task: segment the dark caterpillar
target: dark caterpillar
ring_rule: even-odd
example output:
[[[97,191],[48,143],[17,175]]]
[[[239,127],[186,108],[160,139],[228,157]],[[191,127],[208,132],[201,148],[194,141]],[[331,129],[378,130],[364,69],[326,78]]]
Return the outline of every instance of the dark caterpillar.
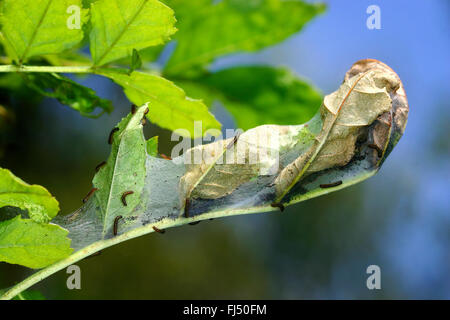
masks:
[[[189,208],[190,202],[189,198],[186,198],[184,210],[184,215],[187,219],[189,216]]]
[[[114,236],[117,236],[118,230],[118,226],[119,220],[123,218],[121,215],[120,216],[116,216],[114,220],[113,228],[113,232]]]
[[[113,140],[113,136],[115,132],[119,130],[120,129],[116,127],[112,129],[109,135],[108,141],[108,145],[109,144],[111,145]]]
[[[95,167],[95,171],[98,172],[105,164],[106,166],[106,161],[103,161]]]
[[[375,149],[377,152],[378,157],[381,157],[383,153],[383,151],[378,145],[373,143],[374,144],[369,144],[368,147],[372,149]]]
[[[338,186],[342,184],[342,181],[338,181],[333,183],[327,184],[320,184],[320,188],[329,188]]]
[[[230,149],[232,146],[236,144],[239,138],[240,134],[241,133],[239,133],[235,135],[232,141],[228,144],[227,149]]]
[[[165,232],[165,230],[159,229],[155,226],[152,227],[154,231],[159,233],[164,234]]]
[[[89,199],[94,193],[94,192],[98,190],[98,188],[92,188],[88,193],[82,200],[83,203],[86,203]]]
[[[285,208],[283,204],[279,203],[273,203],[272,202],[271,207],[279,208],[281,212],[283,212]]]
[[[124,206],[127,206],[126,197],[129,195],[135,193],[132,191],[127,191],[123,193],[121,197],[121,200]]]
[[[172,158],[164,154],[160,154],[161,158],[165,159],[166,160],[172,160]]]

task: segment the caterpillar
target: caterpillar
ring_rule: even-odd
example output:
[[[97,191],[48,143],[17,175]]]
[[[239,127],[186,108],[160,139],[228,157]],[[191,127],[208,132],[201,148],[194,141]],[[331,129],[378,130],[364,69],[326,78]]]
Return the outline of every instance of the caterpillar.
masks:
[[[86,203],[89,199],[94,193],[94,192],[98,190],[98,188],[92,188],[88,193],[82,200],[83,203]]]
[[[227,149],[230,149],[232,146],[236,144],[239,138],[240,134],[241,133],[239,133],[235,135],[232,141],[228,144]]]
[[[113,136],[115,132],[119,130],[120,129],[116,127],[112,129],[109,135],[108,142],[108,144],[112,144]]]
[[[271,207],[279,208],[281,212],[283,212],[285,208],[283,204],[279,203],[273,203],[272,202]]]
[[[172,158],[164,154],[160,154],[161,158],[165,159],[166,160],[172,160]]]
[[[100,251],[97,252],[85,258],[87,259],[97,256],[101,255],[102,253],[101,249]]]
[[[189,198],[186,198],[184,211],[184,215],[187,219],[189,216],[189,208],[190,202]]]
[[[155,226],[152,227],[154,231],[159,233],[164,234],[165,232],[165,230],[159,229]]]
[[[377,152],[378,157],[381,157],[383,152],[383,151],[378,145],[374,144],[369,144],[368,147],[376,150]]]
[[[123,218],[120,214],[119,216],[116,216],[114,220],[113,228],[113,232],[114,236],[117,236],[118,226],[119,220]]]
[[[144,112],[144,116],[141,120],[141,124],[144,126],[146,125],[147,121],[146,117],[145,116],[149,111],[149,110],[148,106]]]
[[[103,161],[95,167],[95,171],[98,172],[105,164],[106,166],[106,161]]]
[[[127,191],[123,193],[121,197],[121,200],[124,206],[127,206],[126,197],[129,195],[135,193],[132,191]]]
[[[334,182],[329,184],[320,184],[320,188],[329,188],[338,186],[342,184],[342,181],[336,181],[338,182]]]

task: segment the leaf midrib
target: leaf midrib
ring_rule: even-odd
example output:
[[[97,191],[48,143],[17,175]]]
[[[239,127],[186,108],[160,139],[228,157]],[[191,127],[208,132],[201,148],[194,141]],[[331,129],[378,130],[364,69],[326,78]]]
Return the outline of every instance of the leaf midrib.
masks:
[[[122,143],[123,135],[127,133],[132,122],[133,118],[133,116],[125,126],[120,134],[120,139],[117,140],[119,144],[118,148],[112,169],[113,169],[113,174],[111,179],[111,183],[108,185],[110,186],[108,190],[108,200],[105,208],[103,225],[102,234],[103,237],[106,233],[108,227],[107,224],[108,220],[107,217],[109,217],[114,212],[109,212],[110,205],[112,201],[113,189],[115,185],[114,180],[115,182],[116,174],[116,169],[118,165],[119,159],[119,154],[121,154],[123,145]],[[139,110],[137,110],[135,116],[139,114]],[[99,197],[97,193],[93,195],[97,197]],[[100,199],[97,200],[101,201]]]
[[[50,5],[52,4],[53,0],[48,0],[47,5],[45,8],[43,13],[35,29],[34,30],[29,42],[26,47],[24,52],[20,58],[19,59],[19,64],[22,64],[28,53],[31,47],[31,46],[35,39],[38,31],[42,24],[44,19],[47,14],[49,10]]]
[[[119,158],[119,154],[121,153],[122,142],[121,141],[122,137],[118,140],[119,146],[115,159],[113,167],[112,166],[113,174],[111,180],[110,186],[108,190],[108,200],[105,209],[103,225],[102,234],[104,236],[106,232],[107,228],[107,222],[110,221],[106,218],[110,216],[109,210],[112,199],[113,189],[115,185],[114,181],[115,181],[116,176],[116,168],[118,165]],[[125,133],[128,128],[129,122],[125,127],[122,132],[122,134]]]
[[[129,27],[134,21],[141,12],[146,4],[147,4],[148,0],[143,0],[142,4],[141,5],[133,16],[126,24],[122,31],[121,31],[117,37],[113,42],[106,50],[102,56],[95,62],[94,66],[99,66],[101,61],[106,57],[128,29]]]

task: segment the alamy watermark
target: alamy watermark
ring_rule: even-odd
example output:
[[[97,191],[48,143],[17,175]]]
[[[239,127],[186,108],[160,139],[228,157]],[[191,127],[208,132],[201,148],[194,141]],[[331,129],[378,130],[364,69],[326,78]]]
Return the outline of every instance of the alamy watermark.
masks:
[[[366,272],[366,273],[371,275],[366,279],[366,285],[369,290],[373,290],[375,289],[380,290],[381,288],[381,270],[379,266],[377,265],[371,265],[367,267]]]
[[[81,29],[81,8],[76,5],[72,5],[67,8],[66,12],[70,15],[67,20],[67,28],[71,30],[76,29]]]
[[[366,25],[369,30],[372,30],[377,29],[377,30],[381,29],[381,10],[379,6],[377,5],[371,5],[367,7],[366,12],[366,13],[370,15],[367,19],[366,21]]]
[[[81,289],[81,270],[79,266],[75,265],[72,265],[67,268],[66,273],[71,275],[67,278],[66,284],[68,289],[70,290],[77,289]]]

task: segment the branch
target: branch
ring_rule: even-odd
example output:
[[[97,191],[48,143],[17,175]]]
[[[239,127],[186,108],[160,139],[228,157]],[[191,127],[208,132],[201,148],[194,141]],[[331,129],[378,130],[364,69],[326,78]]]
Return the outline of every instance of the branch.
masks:
[[[21,65],[23,66],[9,65],[0,65],[0,72],[6,73],[7,72],[40,72],[40,73],[44,72],[55,73],[95,73],[91,66],[29,66]]]

